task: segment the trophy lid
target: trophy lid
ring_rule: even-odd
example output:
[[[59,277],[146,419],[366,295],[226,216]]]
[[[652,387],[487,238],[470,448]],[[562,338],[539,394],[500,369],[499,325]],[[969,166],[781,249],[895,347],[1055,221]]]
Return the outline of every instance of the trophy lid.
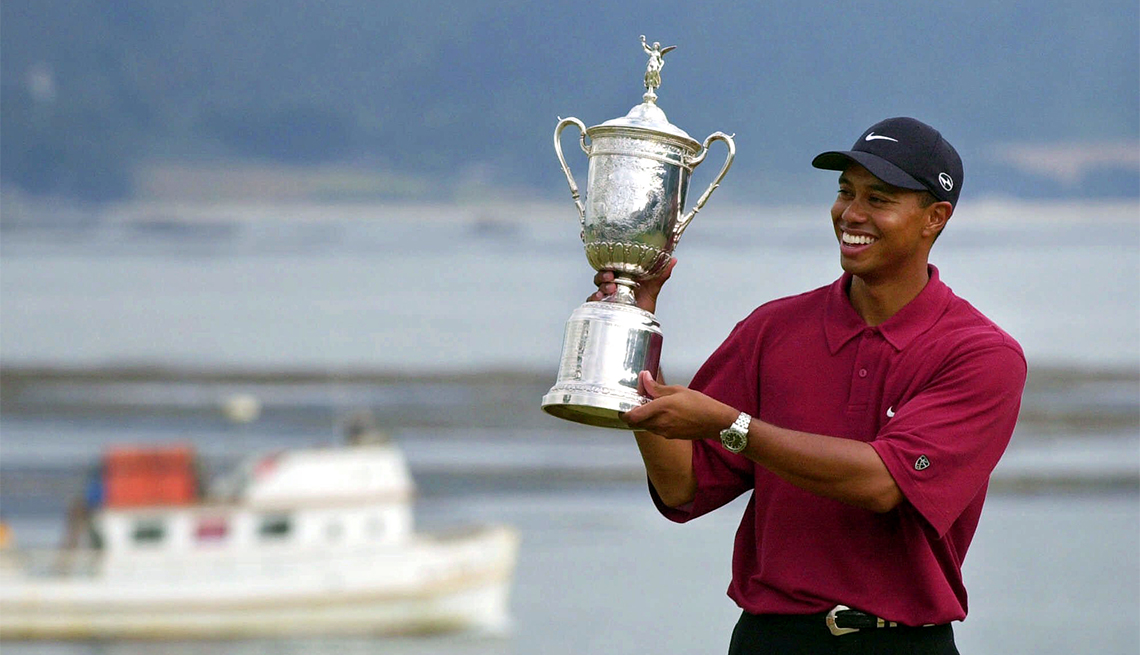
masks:
[[[644,130],[650,130],[686,140],[696,142],[689,134],[669,122],[664,112],[653,102],[647,101],[632,108],[626,116],[606,121],[597,127],[620,127]]]
[[[699,147],[700,144],[683,130],[669,122],[664,112],[656,104],[657,96],[655,91],[661,84],[660,72],[664,63],[663,56],[677,46],[669,46],[662,48],[659,42],[648,45],[643,34],[640,40],[644,50],[649,56],[644,81],[646,92],[643,96],[643,103],[632,108],[624,117],[612,119],[590,129],[612,127],[651,131],[690,142]]]

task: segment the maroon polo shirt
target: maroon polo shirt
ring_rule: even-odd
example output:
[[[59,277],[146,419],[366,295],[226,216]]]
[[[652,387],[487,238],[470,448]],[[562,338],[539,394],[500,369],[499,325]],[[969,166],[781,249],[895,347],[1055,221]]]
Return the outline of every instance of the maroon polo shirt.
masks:
[[[712,440],[693,442],[693,457],[698,486],[694,502],[680,509],[668,508],[650,488],[659,510],[672,521],[685,522],[725,505],[743,493],[753,491],[736,536],[729,594],[745,611],[758,614],[811,614],[844,604],[905,624],[945,623],[966,617],[967,599],[960,568],[980,517],[989,478],[1013,433],[1027,370],[1023,353],[1017,342],[943,284],[932,265],[929,282],[920,294],[886,322],[869,328],[848,301],[849,273],[828,287],[766,303],[740,322],[695,376],[690,386],[775,426],[871,443],[906,497],[897,509],[879,514],[805,492]]]

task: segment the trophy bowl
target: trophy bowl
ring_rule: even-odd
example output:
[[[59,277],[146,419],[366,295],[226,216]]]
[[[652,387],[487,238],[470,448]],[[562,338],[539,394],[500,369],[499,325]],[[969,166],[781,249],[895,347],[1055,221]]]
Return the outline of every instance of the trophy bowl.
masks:
[[[602,125],[590,132],[591,139],[588,187],[592,192],[587,197],[582,237],[588,262],[596,270],[612,270],[618,276],[629,278],[636,282],[653,277],[661,271],[669,260],[680,235],[681,207],[686,196],[693,159],[700,150],[700,144],[683,142],[679,139],[650,140],[631,135],[627,129]]]
[[[642,44],[650,59],[645,78],[646,90],[642,101],[625,116],[588,128],[575,117],[560,119],[554,132],[554,146],[578,211],[587,260],[596,271],[614,271],[618,292],[600,301],[586,303],[575,310],[566,325],[557,382],[542,399],[543,410],[559,418],[601,427],[629,429],[619,415],[647,401],[638,391],[638,376],[642,370],[658,376],[662,339],[661,326],[653,314],[636,306],[634,291],[638,283],[661,273],[670,260],[681,235],[726,174],[735,156],[733,137],[717,131],[700,143],[672,124],[656,104],[663,55],[675,46],[662,49],[658,42],[649,47],[642,36]],[[705,158],[714,141],[723,141],[729,153],[717,176],[688,213],[683,211],[692,172]],[[561,134],[570,125],[579,130],[579,145],[589,158],[587,196],[584,205],[562,150]]]

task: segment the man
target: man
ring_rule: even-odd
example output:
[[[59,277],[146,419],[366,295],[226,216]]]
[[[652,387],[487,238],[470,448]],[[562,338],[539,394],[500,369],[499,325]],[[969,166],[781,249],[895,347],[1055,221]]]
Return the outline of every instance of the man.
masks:
[[[814,167],[842,172],[831,215],[844,274],[830,286],[765,304],[741,321],[686,387],[665,385],[643,372],[640,382],[651,401],[622,416],[636,431],[654,502],[667,518],[682,523],[719,508],[745,492],[752,492],[736,537],[729,594],[744,610],[731,639],[730,653],[957,653],[950,624],[967,616],[967,599],[960,568],[977,525],[990,475],[1011,438],[1025,381],[1026,363],[1019,344],[941,282],[937,269],[927,263],[930,249],[954,212],[963,179],[958,152],[934,129],[912,118],[891,118],[869,128],[849,151],[825,152],[814,159]],[[638,304],[651,312],[675,262],[662,275],[638,288]],[[596,276],[600,297],[613,291],[610,272]]]

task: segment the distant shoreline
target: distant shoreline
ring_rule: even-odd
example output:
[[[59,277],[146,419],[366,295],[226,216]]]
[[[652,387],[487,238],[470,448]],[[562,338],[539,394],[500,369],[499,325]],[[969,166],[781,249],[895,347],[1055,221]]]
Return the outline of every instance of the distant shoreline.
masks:
[[[391,387],[431,384],[445,384],[481,389],[497,389],[496,395],[501,399],[504,394],[528,397],[539,394],[553,383],[555,372],[524,369],[498,369],[447,371],[410,371],[358,368],[332,368],[324,370],[305,368],[258,369],[242,368],[199,368],[167,366],[113,366],[88,368],[59,366],[0,366],[0,402],[5,410],[18,410],[23,391],[40,387],[63,385],[92,387],[144,384],[179,384],[209,387],[217,385],[259,387],[286,385],[341,385]],[[1126,366],[1107,368],[1045,366],[1030,368],[1019,424],[1024,430],[1037,434],[1077,433],[1094,434],[1140,431],[1140,369]],[[676,372],[671,382],[687,384],[692,373]],[[512,408],[503,405],[504,413]]]
[[[580,429],[541,413],[538,400],[553,382],[555,371],[491,369],[474,371],[430,372],[361,369],[225,369],[148,366],[69,367],[61,366],[4,366],[0,368],[0,416],[16,421],[48,416],[58,418],[162,416],[164,420],[217,421],[226,402],[239,396],[264,405],[271,422],[311,422],[314,416],[337,417],[349,411],[374,410],[379,424],[393,426],[406,435],[432,435],[416,443],[459,444],[470,438],[476,448],[492,435],[513,453],[540,451],[546,455],[487,464],[459,457],[421,463],[417,473],[434,489],[462,483],[474,488],[523,489],[590,484],[642,484],[644,472],[635,462],[582,465],[582,452],[603,447],[622,437],[618,432]],[[1038,367],[1031,369],[1013,442],[991,482],[991,491],[1016,494],[1134,492],[1140,488],[1135,449],[1140,430],[1140,370],[1120,368]],[[11,442],[4,463],[7,490],[69,489],[75,484],[73,466],[68,462],[27,467],[27,457],[12,459]],[[561,443],[578,455],[567,460],[545,451]],[[674,371],[672,382],[687,383],[685,372]]]
[[[358,367],[330,367],[326,369],[309,367],[264,368],[260,367],[197,367],[156,364],[89,366],[7,364],[0,362],[0,381],[7,383],[54,380],[87,381],[134,381],[263,382],[375,381],[385,383],[401,380],[418,380],[471,382],[490,379],[520,381],[540,378],[544,379],[554,372],[522,368],[491,367],[487,369],[419,372],[412,370]],[[1140,383],[1140,362],[1116,366],[1047,365],[1030,367],[1028,386],[1071,384],[1080,381],[1111,381]],[[687,382],[692,373],[677,372],[684,376],[678,383]]]

